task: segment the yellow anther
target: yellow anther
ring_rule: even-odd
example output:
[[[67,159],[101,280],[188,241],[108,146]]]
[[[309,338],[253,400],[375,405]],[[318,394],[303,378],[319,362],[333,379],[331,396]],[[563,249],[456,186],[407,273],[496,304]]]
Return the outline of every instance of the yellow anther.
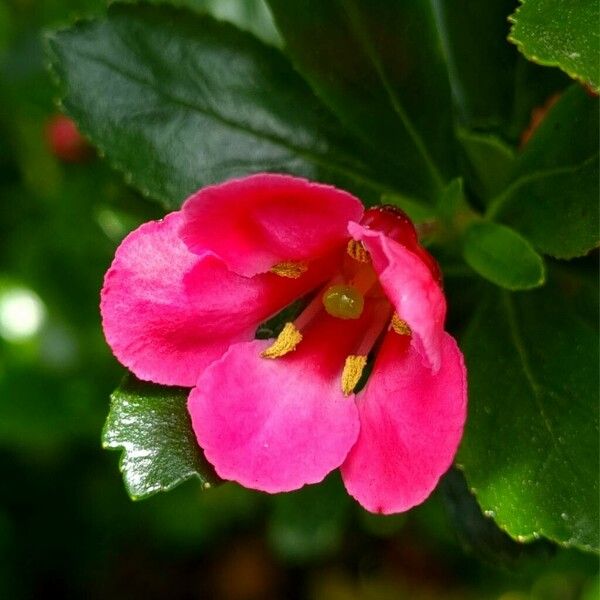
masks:
[[[359,262],[368,263],[370,262],[370,256],[368,252],[365,248],[362,242],[352,239],[348,243],[347,248],[347,252],[350,257]]]
[[[363,355],[348,355],[346,358],[341,378],[341,385],[343,393],[347,396],[351,394],[361,378],[362,374],[367,362],[367,357]]]
[[[279,276],[293,279],[297,279],[307,271],[308,265],[302,262],[284,261],[273,266],[269,271]]]
[[[412,331],[407,322],[403,320],[395,313],[392,317],[391,324],[393,331],[400,335],[411,335]]]
[[[323,304],[328,314],[341,319],[357,319],[361,316],[364,306],[364,297],[354,286],[348,285],[333,285],[326,290],[322,297]]]
[[[273,343],[261,353],[261,357],[274,359],[282,356],[296,349],[303,337],[299,330],[295,326],[292,322],[288,322]]]

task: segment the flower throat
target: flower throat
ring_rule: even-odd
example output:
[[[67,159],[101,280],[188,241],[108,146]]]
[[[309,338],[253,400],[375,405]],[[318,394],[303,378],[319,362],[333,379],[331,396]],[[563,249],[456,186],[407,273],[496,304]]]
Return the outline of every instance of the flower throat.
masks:
[[[344,328],[360,328],[347,349],[346,358],[340,366],[340,383],[344,395],[350,395],[361,379],[370,354],[375,350],[381,337],[388,330],[409,340],[412,333],[408,324],[394,311],[381,286],[372,263],[372,258],[362,242],[350,238],[336,273],[318,292],[295,320],[287,323],[272,344],[260,354],[263,358],[272,359],[280,358],[295,350],[302,341],[306,330],[310,326],[315,326],[319,319],[331,318],[345,322]],[[388,205],[367,209],[360,223],[363,227],[383,233],[386,237],[404,246],[422,260],[439,282],[440,278],[439,269],[434,259],[419,244],[417,232],[405,213]],[[283,277],[297,277],[307,269],[296,267],[292,262],[274,266],[271,272]]]

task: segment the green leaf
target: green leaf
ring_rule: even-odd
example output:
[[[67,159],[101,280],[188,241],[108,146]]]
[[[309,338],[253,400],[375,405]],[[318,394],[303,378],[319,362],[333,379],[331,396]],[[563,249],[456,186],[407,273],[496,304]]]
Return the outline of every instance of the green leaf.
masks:
[[[409,196],[422,197],[433,200],[446,181],[455,174],[451,97],[445,58],[436,21],[436,11],[431,2],[424,0],[341,0],[334,2],[315,0],[268,0],[288,53],[320,98],[375,152],[382,153],[388,163],[394,167],[401,192]]]
[[[578,86],[572,86],[561,98],[550,111],[519,157],[514,170],[514,180],[503,192],[490,202],[487,216],[508,224],[521,232],[542,252],[560,258],[571,258],[583,255],[599,244],[598,223],[599,219],[598,190],[598,99],[591,98]]]
[[[518,567],[522,562],[523,558],[530,556],[541,556],[546,558],[554,546],[545,540],[540,540],[531,544],[520,544],[499,528],[492,519],[483,514],[474,496],[470,493],[463,474],[458,470],[453,468],[445,475],[440,483],[440,491],[442,492],[445,505],[455,531],[463,547],[481,559],[495,566]]]
[[[583,293],[586,288],[555,276],[552,283],[540,291],[513,294],[490,290],[470,324],[462,341],[469,377],[469,416],[458,459],[472,490],[486,514],[494,518],[501,528],[520,541],[527,541],[543,536],[563,545],[588,550],[599,549],[598,498],[598,348],[597,319],[589,321],[574,310],[575,297]]]
[[[541,177],[523,178],[509,189],[497,218],[510,224],[522,233],[542,252],[554,257],[567,259],[585,255],[599,244],[598,223],[599,213],[598,209],[599,187],[598,155],[590,159],[580,167],[560,169]]]
[[[554,96],[561,93],[573,83],[569,77],[558,69],[549,69],[531,62],[520,54],[515,69],[514,98],[513,114],[508,128],[502,132],[511,142],[517,143],[521,141],[523,133],[528,127],[532,119],[533,111],[543,106]]]
[[[453,0],[449,2],[433,2],[438,18],[438,22],[447,57],[454,100],[461,122],[471,127],[490,128],[506,124],[512,113],[516,63],[519,53],[506,40],[509,30],[507,18],[514,10],[517,4],[517,0],[486,0],[484,9],[480,3],[469,0]]]
[[[172,208],[178,208],[184,199],[201,186],[257,171],[282,171],[327,181],[376,196],[389,188],[351,153],[355,142],[340,132],[339,124],[317,101],[310,90],[278,51],[225,23],[173,8],[142,5],[111,5],[106,19],[85,22],[48,36],[52,66],[61,83],[64,107],[88,137],[135,186]]]
[[[207,13],[218,19],[230,22],[242,30],[248,31],[263,41],[277,46],[281,46],[281,41],[270,14],[263,0],[145,0],[150,3],[157,4],[168,4],[182,8],[187,8],[196,12]],[[126,0],[134,3],[138,0]]]
[[[191,477],[197,476],[206,488],[219,481],[212,468],[206,461],[196,441],[186,407],[188,389],[161,386],[140,381],[129,375],[111,397],[111,407],[103,432],[103,448],[123,450],[120,465],[128,495],[135,500],[145,498],[161,491],[168,491]]]
[[[567,0],[560,2],[553,0],[521,0],[522,4],[510,18],[513,24],[509,38],[528,59],[539,64],[558,67],[571,76],[599,91],[600,82],[599,43],[600,37],[598,26],[600,15],[600,6],[596,0]]]
[[[459,223],[465,219],[473,219],[473,213],[466,199],[464,191],[464,183],[461,176],[452,180],[445,188],[438,199],[437,210],[439,216],[448,223],[452,223],[458,229],[460,229]]]
[[[598,99],[590,96],[576,83],[566,90],[549,110],[530,140],[525,146],[519,157],[513,175],[514,179],[540,173],[546,170],[580,165],[592,156],[598,153],[599,133]]]
[[[499,286],[512,290],[527,290],[542,285],[545,280],[545,272],[543,260],[535,251],[529,242],[513,230],[505,226],[485,221],[478,221],[471,224],[465,232],[463,242],[463,256],[468,265],[485,278]]]
[[[500,193],[506,186],[514,167],[515,158],[514,151],[498,137],[494,135],[475,132],[460,128],[458,132],[458,137],[464,151],[466,162],[464,169],[469,184],[478,197],[486,201]]]

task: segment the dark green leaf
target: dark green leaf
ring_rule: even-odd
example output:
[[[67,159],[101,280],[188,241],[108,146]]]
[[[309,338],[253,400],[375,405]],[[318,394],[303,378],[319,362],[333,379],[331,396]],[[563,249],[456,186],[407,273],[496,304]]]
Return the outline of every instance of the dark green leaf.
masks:
[[[537,177],[519,179],[502,197],[502,205],[498,207],[496,217],[508,223],[526,236],[541,252],[560,258],[571,258],[584,255],[590,250],[598,245],[598,200],[599,196],[598,177],[598,157],[596,154],[580,167],[553,170]]]
[[[227,24],[181,10],[165,7],[112,5],[106,19],[82,23],[49,37],[52,65],[62,84],[64,107],[94,143],[136,187],[174,208],[199,187],[231,177],[261,171],[283,171],[328,181],[375,195],[386,189],[374,174],[348,153],[354,142],[340,133],[338,122],[324,109],[278,51]]]
[[[466,162],[464,170],[469,184],[478,197],[486,201],[500,193],[506,186],[514,166],[515,157],[513,149],[499,138],[490,134],[485,134],[459,129],[458,136],[464,150]]]
[[[483,277],[502,287],[511,290],[522,290],[529,289],[543,285],[545,278],[545,272],[543,260],[535,251],[529,242],[513,230],[505,226],[486,221],[478,221],[471,224],[465,232],[463,242],[463,255],[467,264]]]
[[[490,290],[468,328],[462,344],[469,374],[469,417],[458,459],[470,485],[484,511],[512,536],[522,542],[543,536],[564,545],[589,550],[599,548],[598,519],[598,346],[597,323],[583,318],[572,308],[574,298],[582,289],[555,277],[547,287],[539,291],[513,294]]]
[[[103,433],[103,447],[110,449],[119,449],[123,451],[120,464],[127,490],[132,499],[141,499],[161,491],[167,491],[193,476],[197,476],[206,488],[219,481],[210,465],[206,462],[194,436],[186,406],[189,389],[166,387],[139,381],[130,375],[112,395],[110,410]]]
[[[480,2],[470,0],[454,0],[434,3],[438,12],[438,22],[447,55],[453,94],[461,121],[470,127],[489,128],[505,124],[512,114],[516,64],[518,53],[506,40],[509,30],[507,18],[517,6],[517,0],[486,0],[484,8]]]
[[[580,165],[592,156],[598,153],[599,133],[598,99],[590,96],[578,85],[573,85],[563,93],[555,104],[551,107],[532,137],[526,145],[518,158],[513,177],[530,176],[546,170]]]
[[[263,0],[145,0],[150,3],[157,4],[168,4],[178,7],[187,8],[196,12],[207,13],[218,19],[230,22],[241,29],[248,31],[267,43],[280,46],[281,41],[270,14]],[[126,0],[134,3],[138,0]]]
[[[529,59],[539,64],[559,67],[570,76],[598,90],[600,89],[599,34],[598,24],[600,16],[600,4],[595,0],[567,0],[560,2],[553,0],[521,0],[522,4],[511,18],[513,25],[509,39],[514,42],[522,53]]]
[[[447,222],[455,224],[467,215],[472,215],[472,212],[467,202],[464,191],[464,183],[462,178],[455,178],[446,186],[439,198],[437,209],[439,216]]]
[[[540,556],[547,557],[555,547],[547,541],[542,540],[529,544],[518,543],[498,527],[492,519],[483,514],[474,496],[470,493],[463,474],[458,469],[451,469],[444,477],[440,483],[440,487],[446,507],[459,539],[464,547],[479,558],[484,560],[495,566],[502,565],[517,567],[525,556]]]
[[[583,255],[598,244],[599,197],[598,182],[598,99],[591,98],[578,86],[573,86],[561,98],[550,111],[516,162],[513,182],[490,203],[487,215],[510,225],[521,232],[542,252],[560,258],[570,258]]]
[[[431,2],[423,0],[341,0],[334,2],[315,0],[267,0],[288,50],[300,72],[305,76],[321,99],[336,113],[349,129],[355,132],[376,152],[381,152],[396,170],[401,192],[413,196],[434,199],[446,180],[455,174],[450,90],[443,48],[436,22],[436,12]]]
[[[568,76],[558,69],[549,69],[531,62],[520,55],[515,68],[514,100],[513,113],[509,128],[503,132],[511,142],[520,142],[523,134],[531,122],[534,111],[545,104],[554,96],[572,85],[572,81]]]

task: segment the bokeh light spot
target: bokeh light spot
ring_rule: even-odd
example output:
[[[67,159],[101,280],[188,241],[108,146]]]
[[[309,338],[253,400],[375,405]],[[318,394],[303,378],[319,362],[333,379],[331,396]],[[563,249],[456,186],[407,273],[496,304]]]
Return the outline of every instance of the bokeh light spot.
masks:
[[[11,287],[0,292],[0,336],[11,342],[24,341],[34,336],[40,331],[46,316],[46,310],[40,298],[31,290],[21,287]]]

